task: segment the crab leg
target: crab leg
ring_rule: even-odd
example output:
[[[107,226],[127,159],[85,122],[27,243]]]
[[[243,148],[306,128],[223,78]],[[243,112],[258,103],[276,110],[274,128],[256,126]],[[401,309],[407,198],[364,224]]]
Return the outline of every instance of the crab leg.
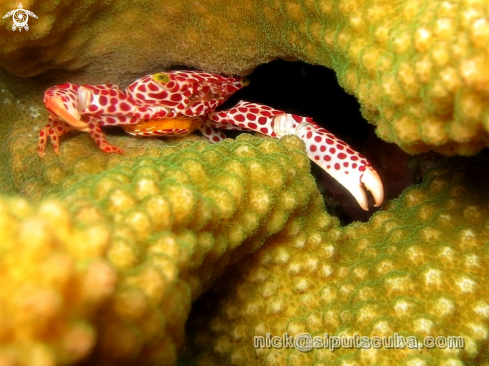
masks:
[[[220,129],[206,125],[205,125],[199,129],[203,135],[204,136],[208,138],[210,142],[216,143],[221,141],[225,139],[227,137],[226,136]]]
[[[45,149],[48,137],[49,137],[53,146],[54,150],[57,155],[60,155],[59,150],[59,137],[68,132],[74,129],[74,127],[66,123],[59,118],[51,114],[48,118],[50,122],[41,130],[39,134],[38,154],[42,159],[45,155]]]
[[[123,150],[117,147],[110,144],[107,140],[104,134],[100,128],[97,122],[97,117],[91,116],[86,117],[87,121],[87,131],[95,141],[100,149],[108,153],[113,153],[124,154]]]
[[[280,137],[291,134],[295,134],[305,142],[307,150],[308,157],[346,188],[354,197],[363,210],[368,210],[368,201],[364,187],[372,193],[376,207],[380,206],[383,200],[383,186],[379,175],[366,159],[347,144],[313,122],[311,118],[298,116],[255,103],[240,101],[235,107],[229,110],[210,113],[208,116],[211,121],[207,123],[213,127],[226,128],[227,124],[232,123],[240,127],[266,134],[275,137]]]

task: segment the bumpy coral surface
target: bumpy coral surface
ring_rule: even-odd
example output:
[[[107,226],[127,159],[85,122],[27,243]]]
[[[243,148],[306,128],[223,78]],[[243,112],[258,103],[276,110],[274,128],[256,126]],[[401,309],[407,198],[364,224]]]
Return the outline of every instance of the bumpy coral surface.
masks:
[[[283,232],[289,236],[270,240],[262,249],[238,263],[202,303],[202,308],[191,315],[191,325],[188,330],[189,348],[199,347],[201,351],[194,357],[198,365],[440,365],[486,364],[489,323],[488,253],[489,231],[489,190],[487,184],[488,174],[479,175],[487,164],[487,159],[472,165],[467,159],[441,167],[432,172],[422,186],[410,188],[385,211],[377,213],[367,224],[358,223],[342,229],[335,227],[321,228],[313,221],[291,221]],[[354,337],[354,335],[388,337],[397,333],[404,337],[415,336],[421,343],[426,336],[464,337],[465,349],[451,349],[439,338],[441,348],[405,349],[376,349],[340,348],[333,352],[327,348],[313,348],[308,352],[301,352],[291,347],[270,347],[254,348],[254,337],[293,336],[303,332],[324,339],[324,333],[334,336]]]
[[[325,212],[311,176],[307,174],[309,163],[295,138],[278,142],[242,139],[211,147],[195,137],[173,142],[110,135],[108,139],[127,150],[125,156],[104,156],[85,134],[67,134],[59,158],[49,149],[45,161],[36,157],[37,133],[47,120],[41,94],[54,83],[38,77],[25,81],[0,70],[0,191],[5,195],[0,198],[0,273],[0,363],[26,365],[71,364],[85,360],[87,364],[172,364],[183,337],[183,327],[191,303],[236,261],[266,244],[265,248],[228,272],[229,282],[216,290],[223,298],[210,304],[213,316],[209,323],[195,319],[202,327],[189,344],[201,348],[200,363],[276,364],[389,363],[435,364],[484,363],[488,329],[487,246],[487,189],[476,184],[487,182],[486,163],[480,169],[451,174],[437,173],[423,187],[413,188],[390,208],[367,223],[341,229]],[[22,4],[39,16],[29,20],[30,31],[10,32],[11,19],[0,19],[0,65],[24,77],[48,71],[59,80],[84,83],[129,82],[142,75],[178,64],[226,74],[248,74],[258,65],[276,58],[297,59],[334,68],[343,87],[359,99],[364,116],[377,125],[379,135],[413,153],[433,149],[448,154],[472,154],[487,146],[489,125],[488,7],[483,0],[450,1],[318,0],[282,1],[136,1],[75,2],[64,0],[31,1]],[[317,350],[304,354],[288,349],[255,351],[252,347],[252,335],[285,330],[293,334],[303,330],[313,333],[387,335],[397,331],[407,335],[462,335],[466,340],[466,350],[395,351]],[[18,3],[0,2],[0,16],[17,7]],[[31,202],[6,196],[19,193]]]
[[[14,32],[10,30],[12,19],[5,19],[0,30],[0,64],[21,76],[30,76],[53,68],[58,78],[85,83],[131,81],[142,74],[174,65],[186,65],[209,71],[230,74],[248,74],[257,66],[276,58],[297,59],[334,68],[344,88],[359,99],[364,116],[378,127],[378,135],[388,142],[394,142],[409,152],[421,152],[433,149],[446,154],[473,154],[489,144],[489,55],[487,51],[489,40],[489,11],[485,0],[446,1],[398,0],[362,0],[212,1],[140,1],[129,4],[122,0],[77,2],[54,0],[43,1],[33,0],[23,5],[38,15],[38,19],[30,18],[30,31]],[[14,2],[2,2],[0,6],[0,14],[16,8]],[[59,69],[70,70],[61,75]]]
[[[30,200],[3,196],[0,200],[0,274],[0,363],[8,365],[50,365],[83,362],[90,365],[124,364],[173,365],[176,351],[183,339],[183,329],[192,301],[211,285],[223,270],[247,254],[256,250],[271,236],[281,231],[288,221],[309,215],[324,215],[322,204],[312,213],[304,210],[310,200],[321,202],[301,140],[292,136],[281,140],[254,138],[248,135],[213,146],[196,137],[169,142],[112,136],[128,153],[124,156],[102,154],[85,135],[71,135],[62,147],[62,156],[58,158],[50,148],[45,159],[35,157],[37,130],[28,123],[46,113],[35,108],[41,103],[33,97],[32,104],[24,105],[40,86],[30,83],[31,89],[15,83],[15,78],[4,78],[2,118],[10,123],[3,124],[2,185],[4,193],[17,190]]]

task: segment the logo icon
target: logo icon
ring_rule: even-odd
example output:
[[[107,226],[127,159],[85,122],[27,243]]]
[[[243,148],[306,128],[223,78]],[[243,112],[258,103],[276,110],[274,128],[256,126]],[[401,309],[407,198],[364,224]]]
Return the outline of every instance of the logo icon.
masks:
[[[2,17],[5,18],[12,16],[13,22],[12,29],[14,32],[17,28],[20,32],[23,27],[27,32],[29,29],[29,27],[27,23],[28,21],[29,15],[33,17],[38,18],[37,15],[32,12],[28,10],[23,9],[23,7],[21,3],[19,3],[18,8],[9,12],[5,15]]]

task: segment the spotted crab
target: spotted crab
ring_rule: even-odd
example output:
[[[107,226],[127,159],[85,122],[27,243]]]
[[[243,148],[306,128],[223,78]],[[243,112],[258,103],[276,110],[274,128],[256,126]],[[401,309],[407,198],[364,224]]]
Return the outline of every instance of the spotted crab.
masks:
[[[50,112],[49,122],[39,133],[38,155],[44,157],[47,138],[50,137],[55,152],[59,155],[59,137],[73,129],[88,132],[102,150],[108,153],[124,153],[121,149],[110,144],[101,130],[100,126],[121,126],[127,133],[137,136],[182,136],[198,130],[212,142],[218,142],[226,138],[221,130],[254,131],[277,138],[294,133],[306,143],[308,157],[346,188],[364,210],[368,210],[368,202],[364,187],[372,193],[376,207],[383,202],[383,185],[377,172],[365,158],[346,143],[315,123],[311,118],[291,114],[260,104],[242,101],[230,109],[217,111],[216,108],[226,101],[231,95],[249,83],[248,79],[239,77],[229,77],[197,71],[168,71],[145,76],[132,83],[124,90],[113,84],[91,85],[78,85],[67,83],[49,88],[44,94],[44,103]]]

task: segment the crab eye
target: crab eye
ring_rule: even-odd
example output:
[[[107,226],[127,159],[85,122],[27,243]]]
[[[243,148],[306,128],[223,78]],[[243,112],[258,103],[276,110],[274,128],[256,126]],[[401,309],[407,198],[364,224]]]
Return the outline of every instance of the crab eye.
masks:
[[[250,83],[250,79],[248,78],[244,78],[242,82],[243,87],[248,86]]]
[[[167,74],[163,73],[158,73],[153,76],[153,80],[154,80],[161,83],[168,83],[170,81],[170,77]]]

